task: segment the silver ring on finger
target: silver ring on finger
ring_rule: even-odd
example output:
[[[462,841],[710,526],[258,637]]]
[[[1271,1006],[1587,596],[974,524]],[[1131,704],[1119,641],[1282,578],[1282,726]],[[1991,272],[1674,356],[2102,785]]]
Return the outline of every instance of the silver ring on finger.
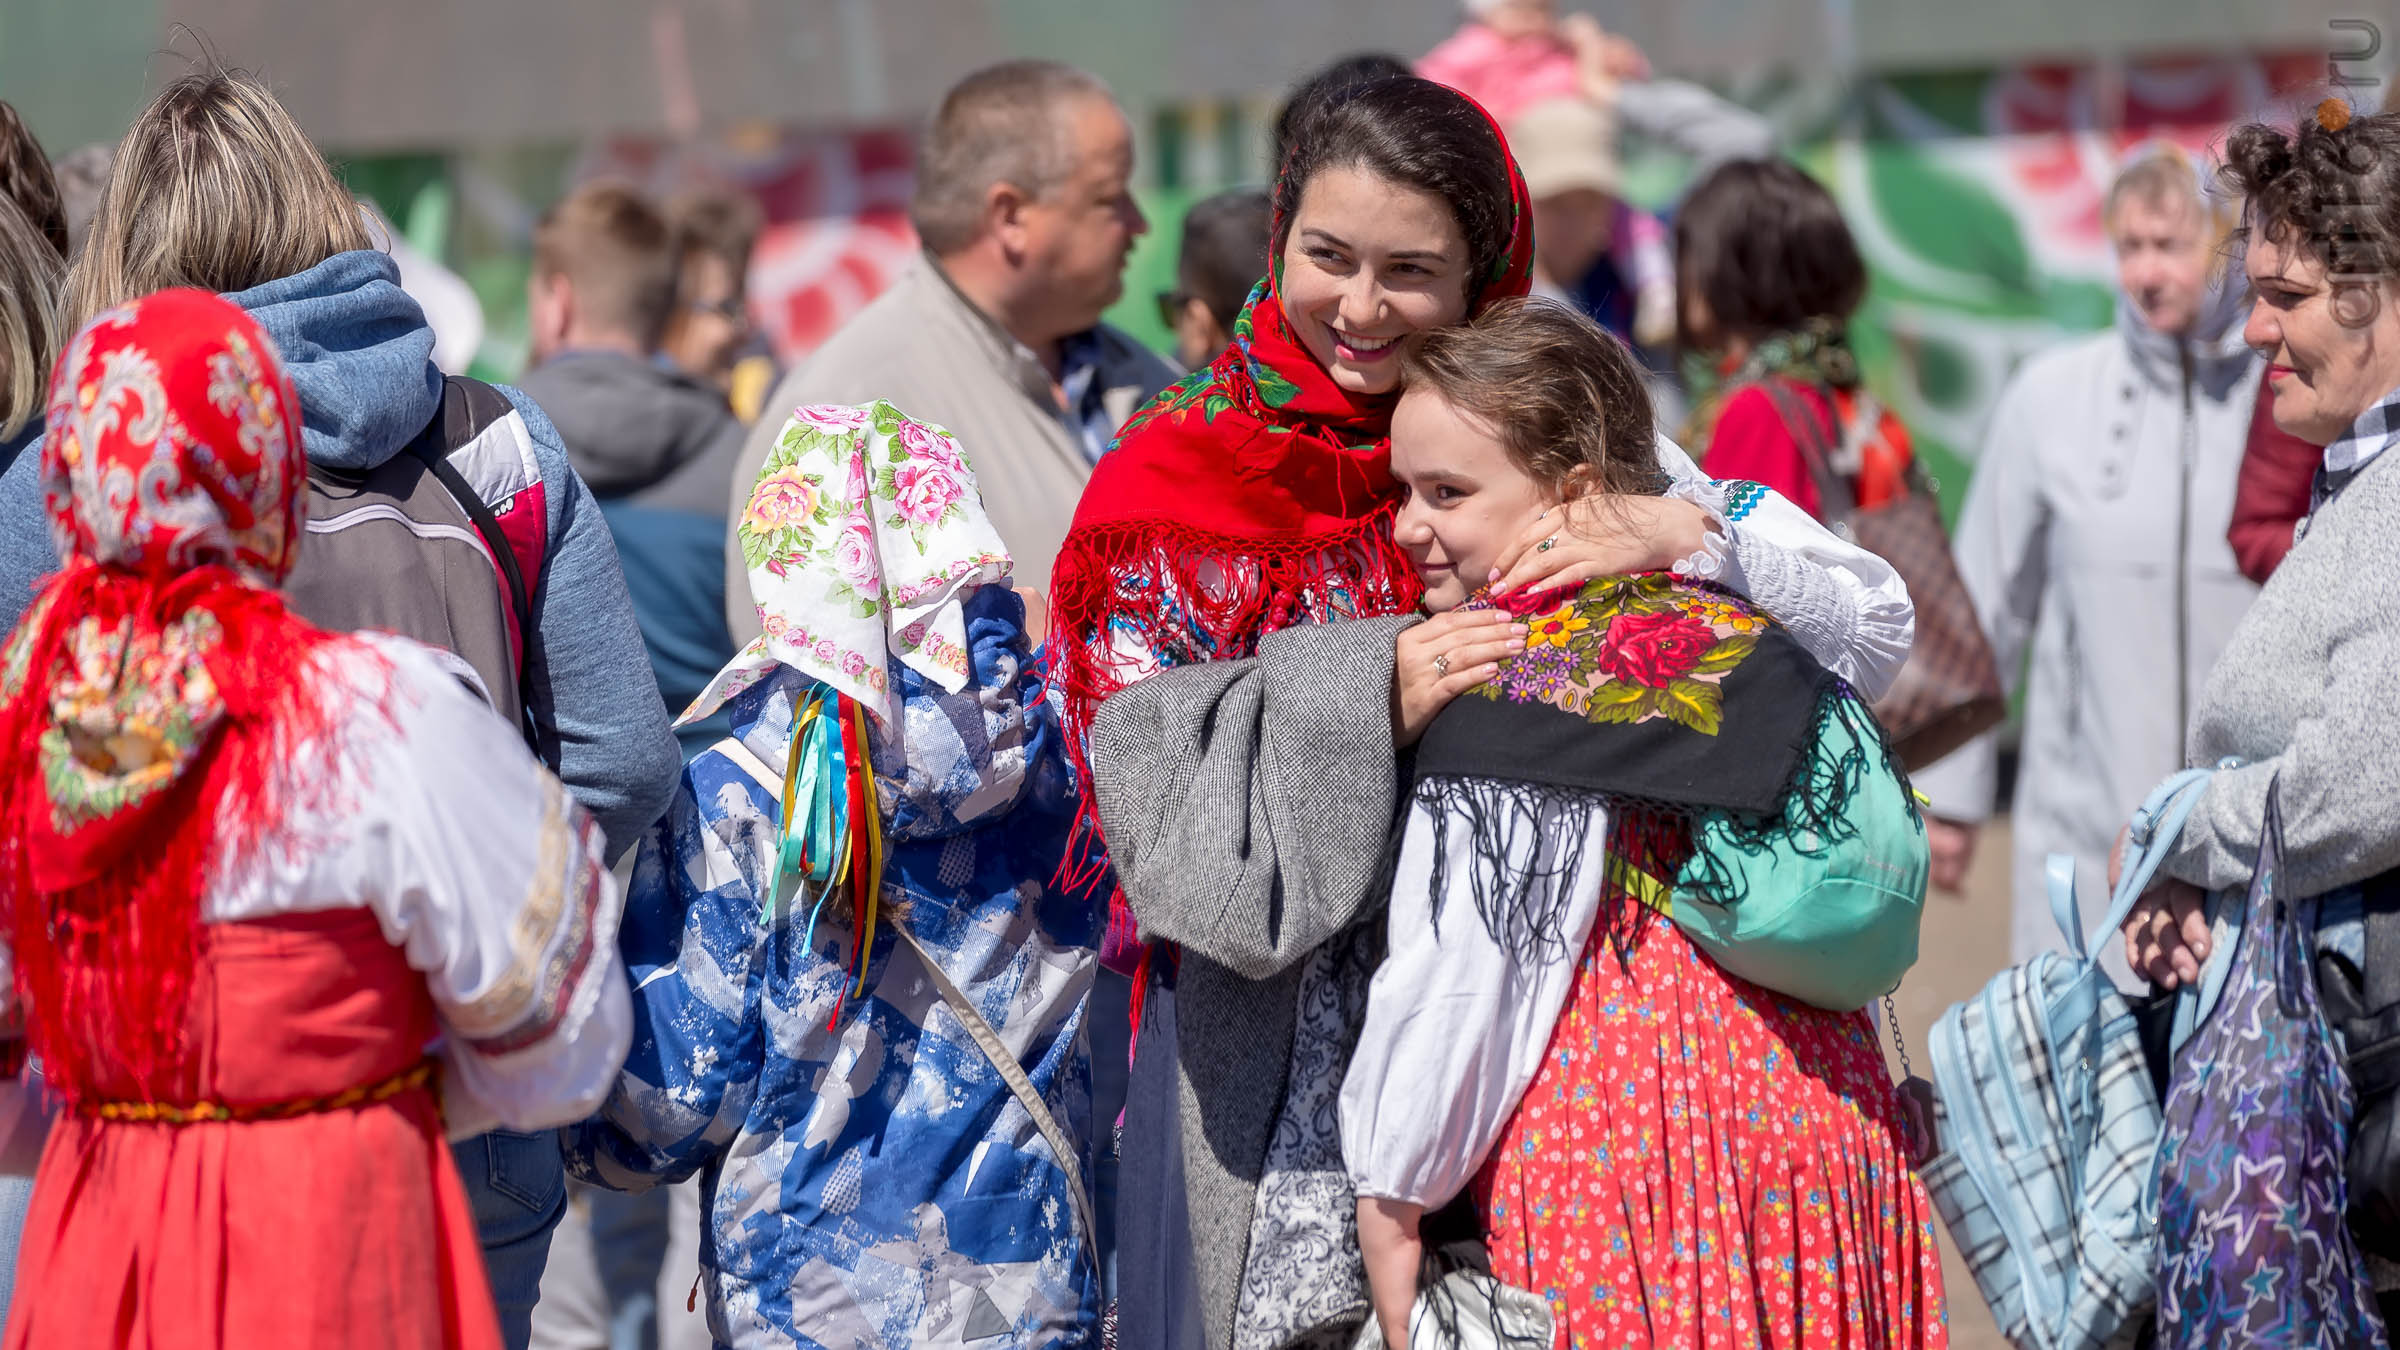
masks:
[[[1447,653],[1439,653],[1433,659],[1433,665],[1440,677],[1447,678],[1450,672],[1449,667],[1449,658]]]
[[[1554,548],[1557,542],[1557,538],[1554,534],[1540,542],[1536,547],[1536,552],[1547,552]]]

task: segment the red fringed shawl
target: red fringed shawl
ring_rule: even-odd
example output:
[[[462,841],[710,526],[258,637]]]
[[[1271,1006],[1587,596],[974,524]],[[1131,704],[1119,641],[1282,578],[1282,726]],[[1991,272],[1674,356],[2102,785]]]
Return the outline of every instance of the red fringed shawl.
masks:
[[[65,565],[36,597],[0,661],[0,903],[15,961],[15,990],[51,1086],[72,1102],[126,1078],[148,1095],[170,1094],[182,1068],[204,897],[212,879],[282,832],[290,800],[322,801],[333,775],[319,737],[340,715],[317,658],[336,638],[291,617],[273,589],[291,569],[305,476],[298,406],[267,336],[236,306],[198,290],[160,292],[94,319],[72,341],[55,374],[41,459],[49,516]]]
[[[1092,475],[1053,571],[1051,661],[1065,699],[1069,743],[1080,760],[1099,703],[1143,671],[1127,669],[1122,652],[1148,652],[1155,665],[1247,657],[1269,632],[1330,617],[1378,617],[1407,611],[1418,602],[1422,584],[1390,533],[1398,492],[1389,469],[1388,428],[1395,395],[1361,396],[1343,390],[1306,350],[1281,307],[1279,255],[1235,322],[1233,342],[1215,361],[1167,390],[1130,421]],[[1510,243],[1469,307],[1529,291],[1532,259],[1531,199],[1511,160],[1514,225]],[[1075,857],[1088,857],[1099,826],[1086,770]],[[1121,948],[1133,934],[1120,896],[1112,910],[1111,946]]]

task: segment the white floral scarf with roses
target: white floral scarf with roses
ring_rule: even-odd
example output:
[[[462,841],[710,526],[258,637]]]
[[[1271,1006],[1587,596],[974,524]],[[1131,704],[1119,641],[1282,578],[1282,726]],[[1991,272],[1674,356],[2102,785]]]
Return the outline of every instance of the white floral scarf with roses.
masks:
[[[784,424],[736,529],[764,632],[728,664],[678,720],[696,721],[782,667],[791,667],[856,700],[886,728],[893,726],[897,700],[885,673],[893,656],[952,694],[964,688],[969,673],[962,599],[977,586],[1006,580],[1012,563],[982,506],[972,469],[956,439],[941,428],[913,420],[886,401],[857,406],[803,406]]]

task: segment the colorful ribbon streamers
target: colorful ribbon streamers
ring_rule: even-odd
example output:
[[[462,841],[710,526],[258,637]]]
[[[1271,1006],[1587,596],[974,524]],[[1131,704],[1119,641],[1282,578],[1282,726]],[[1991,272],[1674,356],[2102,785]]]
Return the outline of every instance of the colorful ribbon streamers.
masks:
[[[796,711],[783,791],[782,833],[774,882],[761,917],[762,925],[773,922],[774,897],[784,876],[794,876],[816,893],[803,942],[813,949],[815,926],[828,897],[847,885],[855,914],[852,957],[857,977],[847,985],[849,997],[864,996],[874,926],[879,916],[884,843],[863,705],[821,683],[813,685]]]

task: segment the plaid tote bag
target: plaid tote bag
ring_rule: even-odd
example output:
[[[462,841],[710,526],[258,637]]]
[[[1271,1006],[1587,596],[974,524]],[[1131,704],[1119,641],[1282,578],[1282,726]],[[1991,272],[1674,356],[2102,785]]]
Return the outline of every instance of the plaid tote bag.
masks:
[[[2345,1152],[2356,1099],[2315,984],[2310,951],[2316,905],[2280,894],[2282,839],[2277,787],[2269,785],[2257,862],[2224,991],[2174,1062],[2158,1152],[2157,1350],[2344,1350],[2385,1345],[2385,1333],[2364,1263],[2346,1223]]]
[[[2100,956],[2161,866],[2209,784],[2207,769],[2186,769],[2156,787],[2133,817],[2123,873],[2098,924],[2088,928],[2076,911],[2076,859],[2050,854],[2050,910],[2067,945],[1999,974],[1981,993],[1946,1013],[1932,1031],[1934,1154],[1917,1170],[2002,1333],[2019,1350],[2107,1350],[2133,1344],[2158,1289],[2158,1220],[2149,1183],[2158,1168],[2158,1101],[2132,1010],[2100,965]]]
[[[2054,915],[2068,948],[1999,974],[1980,995],[1950,1009],[1928,1038],[1933,1073],[1935,1153],[1919,1173],[2004,1337],[2021,1350],[2099,1350],[2131,1344],[2150,1308],[2156,1284],[2157,1255],[2151,1187],[2161,1120],[2160,1103],[2144,1061],[2134,1014],[2097,959],[2165,858],[2207,785],[2208,772],[2188,769],[2154,789],[2133,821],[2125,871],[2102,918],[2087,930],[2076,910],[2072,856],[2051,855],[2046,875]]]

